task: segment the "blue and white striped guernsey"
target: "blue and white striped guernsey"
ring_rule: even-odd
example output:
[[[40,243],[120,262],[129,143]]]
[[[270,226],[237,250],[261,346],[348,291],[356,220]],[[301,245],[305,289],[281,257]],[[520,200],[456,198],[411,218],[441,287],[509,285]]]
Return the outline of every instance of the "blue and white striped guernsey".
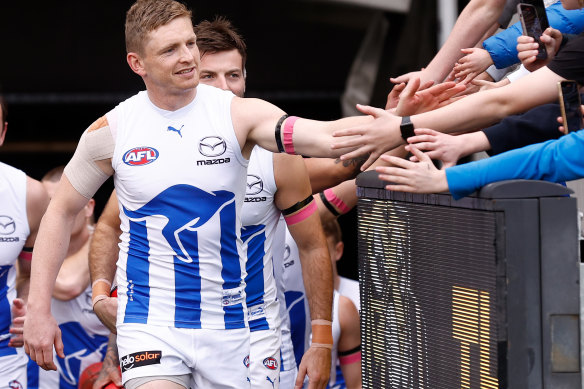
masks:
[[[204,85],[198,85],[196,98],[188,105],[173,112],[162,110],[151,103],[146,92],[141,92],[117,106],[107,116],[116,142],[112,162],[115,172],[114,181],[119,201],[122,232],[117,277],[119,298],[118,323],[144,323],[185,328],[229,329],[246,327],[247,323],[244,285],[245,269],[245,254],[240,237],[241,225],[239,215],[244,198],[247,161],[243,157],[231,122],[230,105],[234,94]]]
[[[281,212],[274,204],[274,197],[277,190],[274,176],[273,163],[273,153],[256,146],[252,151],[250,158],[247,176],[246,194],[242,212],[242,241],[247,245],[246,284],[246,291],[250,331],[255,331],[280,327],[279,305],[277,294],[273,262],[273,247],[275,240],[275,235]]]

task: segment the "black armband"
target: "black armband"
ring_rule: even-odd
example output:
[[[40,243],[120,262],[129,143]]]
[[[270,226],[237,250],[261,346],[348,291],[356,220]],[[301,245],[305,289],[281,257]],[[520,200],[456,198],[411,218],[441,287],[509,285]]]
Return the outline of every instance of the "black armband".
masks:
[[[277,146],[278,149],[280,153],[284,153],[285,149],[282,142],[281,135],[281,128],[282,124],[287,117],[289,116],[288,114],[284,114],[278,121],[276,126],[275,129],[275,138]]]
[[[350,350],[344,351],[338,351],[338,357],[350,355],[355,353],[361,351],[361,344]]]
[[[310,195],[305,199],[303,200],[298,202],[292,206],[281,211],[284,216],[286,216],[298,211],[302,209],[312,202],[314,200],[313,199],[312,195]]]
[[[323,203],[328,210],[336,217],[340,216],[340,214],[333,205],[329,202],[324,193],[325,192],[320,192],[319,195],[320,198]]]

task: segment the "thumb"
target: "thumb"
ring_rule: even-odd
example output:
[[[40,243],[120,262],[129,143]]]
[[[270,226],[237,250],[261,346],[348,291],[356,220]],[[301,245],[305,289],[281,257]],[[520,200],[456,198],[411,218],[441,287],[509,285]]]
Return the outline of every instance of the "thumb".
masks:
[[[409,97],[413,96],[418,89],[419,89],[421,81],[419,77],[415,77],[408,82],[405,88],[402,92],[400,97]]]
[[[357,104],[356,107],[358,110],[364,114],[373,116],[374,117],[379,117],[382,113],[386,112],[385,111],[379,108],[374,107],[366,105]]]
[[[64,349],[64,345],[62,341],[62,336],[61,331],[58,327],[56,332],[54,341],[55,349],[56,352],[58,356],[64,359],[65,358]]]

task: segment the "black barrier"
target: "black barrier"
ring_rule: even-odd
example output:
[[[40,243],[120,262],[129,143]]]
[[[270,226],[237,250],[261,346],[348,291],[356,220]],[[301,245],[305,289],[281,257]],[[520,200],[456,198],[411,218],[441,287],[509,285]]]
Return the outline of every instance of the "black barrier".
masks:
[[[568,196],[571,191],[563,186],[546,182],[517,180],[490,184],[475,195],[456,201],[448,194],[421,195],[386,191],[374,171],[358,176],[358,242],[361,315],[363,388],[446,388],[581,388],[579,333],[579,262],[576,200]]]

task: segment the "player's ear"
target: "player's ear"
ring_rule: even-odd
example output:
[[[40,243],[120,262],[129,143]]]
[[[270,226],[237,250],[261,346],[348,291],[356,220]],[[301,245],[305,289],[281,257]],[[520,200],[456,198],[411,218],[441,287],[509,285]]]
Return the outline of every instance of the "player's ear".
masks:
[[[4,122],[0,128],[0,146],[2,146],[7,131],[7,127],[8,123],[6,122]]]
[[[132,70],[132,71],[141,76],[145,76],[146,74],[143,61],[139,54],[134,52],[129,52],[127,55],[127,60],[128,64]]]

